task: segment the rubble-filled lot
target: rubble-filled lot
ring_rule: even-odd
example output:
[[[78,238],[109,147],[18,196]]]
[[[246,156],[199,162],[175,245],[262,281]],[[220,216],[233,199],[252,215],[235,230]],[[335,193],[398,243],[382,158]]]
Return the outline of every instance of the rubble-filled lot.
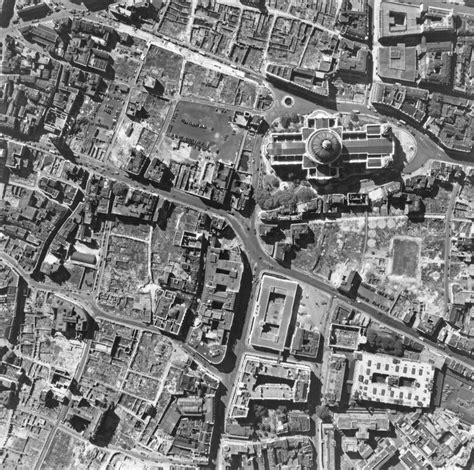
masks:
[[[343,274],[350,272],[351,269],[360,270],[364,245],[365,220],[363,218],[335,222],[315,223],[310,225],[314,235],[314,242],[307,245],[307,247],[296,252],[296,257],[293,263],[295,267],[320,275],[337,284]]]

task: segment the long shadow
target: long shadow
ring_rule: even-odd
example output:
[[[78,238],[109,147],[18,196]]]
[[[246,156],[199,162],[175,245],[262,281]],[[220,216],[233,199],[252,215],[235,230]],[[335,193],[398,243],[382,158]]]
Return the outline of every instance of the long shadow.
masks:
[[[111,406],[104,414],[100,423],[96,431],[90,438],[91,442],[98,446],[103,447],[107,446],[110,442],[120,422],[120,418]]]
[[[322,383],[319,377],[318,377],[311,371],[311,381],[310,392],[308,396],[308,406],[310,414],[313,415],[316,411],[317,406],[321,403],[321,399]]]
[[[315,360],[316,363],[322,364],[323,360],[323,357],[325,353],[324,349],[324,345],[326,340],[326,338],[320,331],[320,336],[318,352],[317,356]]]
[[[315,242],[314,232],[309,228],[307,233],[304,234],[299,236],[296,240],[296,244],[299,249],[305,249],[309,247],[307,246],[314,244]]]
[[[298,86],[294,84],[284,84],[280,83],[276,80],[272,80],[271,82],[273,86],[281,91],[288,91],[288,89],[291,89],[291,93],[294,95],[315,103],[327,108],[337,111],[337,103],[334,97],[327,97],[319,96],[315,95],[308,91],[305,91]]]
[[[290,321],[288,325],[288,332],[285,347],[289,349],[290,345],[291,345],[292,335],[291,333],[295,331],[294,330],[296,325],[297,317],[298,310],[301,303],[302,295],[302,288],[298,283],[297,287],[294,302],[294,307]]]
[[[44,18],[52,13],[52,11],[48,5],[46,4],[37,4],[36,8],[32,11],[27,12],[21,11],[20,10],[19,15],[23,21],[27,21],[38,20]]]
[[[302,250],[306,249],[311,245],[315,243],[314,232],[310,229],[308,233],[301,236],[297,239],[296,243],[292,245],[286,253],[284,260],[280,261],[279,260],[279,264],[285,268],[291,269],[292,263],[296,258],[298,252]],[[314,217],[311,217],[312,220]]]
[[[85,334],[84,335],[84,339],[94,339],[95,335],[99,330],[99,327],[95,320],[86,313],[88,320],[88,328]]]
[[[20,277],[19,282],[17,296],[16,308],[14,314],[15,314],[10,331],[8,331],[7,337],[10,343],[14,345],[17,343],[19,331],[21,326],[24,322],[25,315],[24,310],[26,299],[26,294],[28,287],[27,283],[24,279]]]
[[[74,3],[77,3],[78,5],[82,3],[88,10],[94,12],[102,10],[107,10],[108,6],[115,2],[112,0],[85,0],[81,1],[77,0],[71,0],[73,4]]]
[[[234,370],[236,365],[237,357],[234,351],[237,341],[242,339],[243,330],[245,322],[245,317],[248,311],[250,300],[250,294],[252,291],[252,273],[250,265],[246,255],[243,253],[242,258],[244,268],[239,296],[238,296],[235,308],[235,314],[232,328],[228,343],[226,356],[223,362],[216,367],[224,373],[228,373]]]
[[[10,21],[13,16],[14,10],[15,0],[4,0],[3,3],[3,8],[0,8],[0,28],[5,28],[9,26]]]
[[[210,452],[209,459],[212,466],[216,469],[216,464],[218,451],[220,447],[220,441],[221,437],[224,433],[225,420],[226,408],[224,402],[222,401],[222,397],[227,390],[221,385],[221,386],[216,397],[216,411],[215,415],[216,417],[214,425],[214,430],[211,442],[210,443]]]
[[[247,218],[250,218],[255,210],[256,204],[253,197],[251,197],[249,201],[242,211],[240,211],[241,215]]]
[[[284,233],[280,230],[278,226],[275,226],[275,229],[273,229],[267,234],[261,237],[263,241],[267,244],[274,244],[285,239],[286,237]]]

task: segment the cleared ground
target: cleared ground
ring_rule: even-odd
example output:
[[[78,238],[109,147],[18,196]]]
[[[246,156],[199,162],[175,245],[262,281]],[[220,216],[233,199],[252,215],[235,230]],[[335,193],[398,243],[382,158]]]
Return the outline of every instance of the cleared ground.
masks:
[[[415,278],[417,277],[418,266],[420,253],[420,243],[417,239],[399,238],[394,238],[392,248],[392,267],[391,274],[394,275]]]
[[[75,438],[61,430],[58,430],[46,456],[45,460],[41,468],[45,469],[78,470],[98,470],[102,467],[101,462],[105,459],[106,451],[99,449],[93,445]]]
[[[445,378],[442,394],[442,399],[441,406],[460,414],[462,418],[473,424],[474,422],[474,393],[471,385],[469,385],[463,380],[458,379],[449,373]]]
[[[209,150],[219,155],[219,158],[229,162],[234,162],[239,151],[243,136],[243,131],[234,127],[231,123],[234,112],[227,109],[195,103],[181,101],[177,106],[173,117],[167,131],[168,136],[172,134],[185,141],[197,141],[201,147],[208,147]]]

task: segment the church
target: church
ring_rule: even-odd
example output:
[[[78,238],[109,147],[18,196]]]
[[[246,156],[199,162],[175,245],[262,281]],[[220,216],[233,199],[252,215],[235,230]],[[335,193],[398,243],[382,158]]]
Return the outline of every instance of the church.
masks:
[[[305,117],[303,126],[299,131],[279,133],[271,133],[266,148],[266,154],[273,168],[287,165],[299,165],[306,172],[308,180],[318,180],[322,182],[335,178],[339,178],[341,170],[350,174],[364,174],[371,170],[378,170],[389,165],[395,154],[396,143],[390,125],[378,123],[364,125],[359,129],[353,131],[343,127],[340,115],[328,115],[320,111],[316,111]]]

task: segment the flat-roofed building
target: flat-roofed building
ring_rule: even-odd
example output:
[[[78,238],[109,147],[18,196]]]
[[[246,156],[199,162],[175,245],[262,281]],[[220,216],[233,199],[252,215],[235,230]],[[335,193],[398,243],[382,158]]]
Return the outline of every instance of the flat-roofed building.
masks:
[[[382,0],[380,3],[379,26],[380,34],[379,39],[384,40],[396,39],[406,36],[415,36],[425,34],[455,31],[454,10],[450,9],[428,6],[419,1],[413,2],[405,2],[397,0]]]
[[[357,430],[355,436],[358,440],[367,440],[370,438],[369,431],[380,432],[385,432],[390,430],[390,421],[386,413],[351,412],[346,413],[335,413],[333,416],[334,425],[339,429],[343,431]]]
[[[243,266],[240,248],[229,249],[220,247],[212,240],[207,252],[204,284],[200,304],[197,310],[197,319],[188,334],[187,343],[210,362],[216,364],[221,363],[225,357],[230,334],[234,319],[234,313],[243,275]]]
[[[319,442],[319,450],[318,454],[319,460],[319,467],[323,470],[335,470],[338,466],[338,457],[336,451],[337,446],[334,425],[331,423],[324,423],[320,420],[319,429],[319,433],[320,437]]]
[[[394,440],[389,438],[385,438],[379,441],[378,441],[376,450],[372,452],[369,451],[367,460],[359,460],[355,468],[358,470],[380,470],[387,467],[389,462],[399,451],[399,450]]]
[[[286,343],[290,323],[294,313],[295,303],[298,287],[296,282],[266,275],[262,277],[259,294],[256,302],[254,314],[254,320],[250,342],[254,346],[279,351],[283,351]]]
[[[299,403],[307,403],[309,394],[311,378],[311,369],[306,365],[298,363],[288,362],[280,363],[273,359],[259,357],[245,353],[238,368],[238,373],[227,410],[225,425],[226,433],[235,437],[250,437],[247,431],[248,425],[245,421],[252,406],[251,401],[257,401],[261,402],[266,400]]]
[[[74,264],[85,265],[89,267],[95,267],[97,263],[97,259],[96,255],[92,253],[88,253],[77,251],[75,251],[72,255],[70,259]]]
[[[361,339],[361,328],[357,326],[335,324],[331,324],[329,339],[329,344],[332,349],[341,349],[345,350],[354,351],[358,348],[359,343]]]
[[[378,75],[384,79],[414,83],[418,79],[417,62],[417,47],[408,47],[401,43],[396,45],[385,47],[380,47],[378,55]]]
[[[306,357],[315,359],[318,354],[321,336],[319,331],[315,330],[309,330],[300,326],[297,326],[293,335],[290,348],[290,353],[296,356]]]
[[[345,356],[341,354],[332,354],[329,359],[328,372],[323,391],[323,401],[330,406],[338,406],[341,401],[344,383],[347,364],[347,360]]]
[[[421,17],[423,8],[421,4],[416,4],[404,3],[397,0],[383,0],[380,4],[380,39],[399,37],[404,36],[417,35],[422,33]]]
[[[35,26],[30,26],[29,28],[25,29],[24,33],[31,41],[36,43],[42,46],[47,49],[53,49],[56,45],[58,41],[59,37],[55,30],[49,27],[42,24]]]
[[[367,353],[356,353],[356,359],[351,397],[355,401],[370,401],[417,408],[424,408],[430,406],[433,387],[435,368],[430,364],[386,355]]]

